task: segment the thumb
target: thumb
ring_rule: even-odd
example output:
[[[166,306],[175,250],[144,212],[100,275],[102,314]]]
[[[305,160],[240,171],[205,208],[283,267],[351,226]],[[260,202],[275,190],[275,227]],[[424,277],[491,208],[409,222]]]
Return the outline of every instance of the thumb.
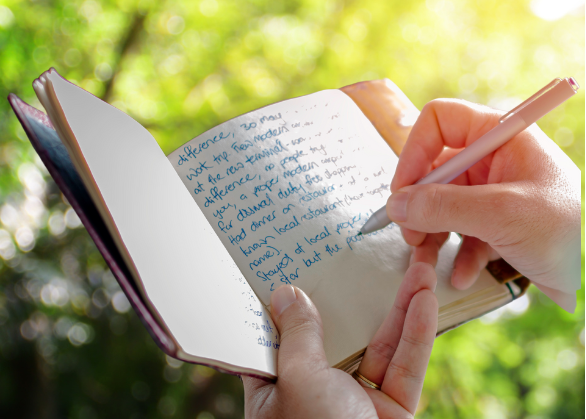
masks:
[[[469,186],[465,186],[449,184],[430,184],[428,185],[414,185],[402,188],[391,195],[386,205],[388,217],[401,226],[409,229],[427,233],[450,232],[457,232],[465,235],[472,236],[489,243],[493,242],[496,234],[504,234],[511,235],[511,228],[519,224],[514,221],[527,216],[527,211],[522,210],[523,206],[523,192],[511,184],[496,184]]]
[[[283,285],[275,290],[271,296],[271,314],[280,334],[280,345],[278,357],[278,377],[286,376],[292,373],[308,374],[322,368],[328,368],[328,364],[323,346],[323,335],[321,319],[317,309],[307,295],[298,288],[290,285]]]

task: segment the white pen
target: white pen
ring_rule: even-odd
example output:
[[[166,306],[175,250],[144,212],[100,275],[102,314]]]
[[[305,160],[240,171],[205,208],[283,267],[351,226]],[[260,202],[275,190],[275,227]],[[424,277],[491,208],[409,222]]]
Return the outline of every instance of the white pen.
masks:
[[[580,87],[575,79],[570,77],[565,79],[557,78],[522,103],[506,114],[499,120],[500,124],[442,165],[429,173],[414,184],[447,184],[482,159],[497,149],[545,115],[574,95]],[[386,206],[383,206],[370,217],[361,229],[359,235],[365,235],[386,227],[393,221],[387,217]]]

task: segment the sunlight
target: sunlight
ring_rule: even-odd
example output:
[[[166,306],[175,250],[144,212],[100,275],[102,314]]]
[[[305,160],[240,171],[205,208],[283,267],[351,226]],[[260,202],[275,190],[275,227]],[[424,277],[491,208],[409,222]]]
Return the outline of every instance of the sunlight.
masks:
[[[585,0],[533,0],[530,5],[532,12],[537,16],[545,20],[552,21],[557,20],[572,12],[584,7]]]

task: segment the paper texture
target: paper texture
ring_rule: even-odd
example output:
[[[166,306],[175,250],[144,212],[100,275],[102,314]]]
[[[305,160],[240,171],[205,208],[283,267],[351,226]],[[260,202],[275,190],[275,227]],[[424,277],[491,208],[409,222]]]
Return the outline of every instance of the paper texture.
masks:
[[[329,362],[334,364],[365,347],[389,310],[408,264],[409,248],[402,239],[399,228],[393,224],[381,231],[363,237],[357,234],[372,212],[384,205],[390,192],[390,185],[398,159],[352,100],[339,90],[330,90],[274,104],[228,121],[195,138],[168,156],[178,174],[249,283],[264,304],[270,304],[270,293],[282,284],[293,284],[304,290],[318,307],[324,324],[325,347]],[[437,269],[440,284],[436,290],[441,306],[496,283],[485,271],[474,286],[464,292],[455,290],[449,283],[452,263],[459,241],[455,236],[442,249]]]
[[[49,78],[53,84],[57,97],[89,167],[134,264],[149,298],[184,352],[205,359],[218,360],[227,368],[235,366],[276,376],[276,358],[278,337],[269,315],[257,298],[180,180],[157,143],[146,129],[125,114],[52,73]]]

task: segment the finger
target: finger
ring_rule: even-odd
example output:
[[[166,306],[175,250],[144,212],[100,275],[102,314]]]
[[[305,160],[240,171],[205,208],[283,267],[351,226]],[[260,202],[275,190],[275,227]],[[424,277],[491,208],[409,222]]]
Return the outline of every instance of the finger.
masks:
[[[429,233],[452,231],[478,238],[489,243],[498,236],[515,234],[516,230],[521,225],[529,207],[534,206],[530,196],[524,193],[522,185],[513,183],[494,184],[470,186],[444,185],[436,184],[408,186],[392,194],[387,203],[387,213],[390,219],[402,227],[418,231]]]
[[[245,375],[240,375],[245,392],[250,393],[255,393],[260,389],[267,386],[271,386],[273,384],[269,381],[258,378],[252,377]]]
[[[471,184],[470,178],[476,179],[478,181],[473,184],[485,184],[489,171],[489,167],[483,160],[458,176],[449,183],[459,185],[467,185]],[[432,165],[432,170],[442,165],[464,149],[455,149],[445,148]],[[480,177],[485,174],[484,178]]]
[[[437,279],[432,266],[424,263],[416,263],[409,267],[401,284],[390,312],[369,344],[358,370],[361,374],[378,385],[382,383],[389,363],[393,356],[400,341],[406,314],[413,296],[421,290],[435,291]]]
[[[440,249],[449,236],[449,232],[444,232],[442,233],[427,234],[425,239],[421,245],[414,247],[411,263],[421,262],[429,264],[435,267],[437,263]]]
[[[434,169],[442,165],[463,150],[463,149],[444,148],[437,158],[436,159],[432,164],[432,169]]]
[[[405,228],[401,228],[401,232],[405,242],[411,246],[419,246],[425,239],[427,233],[425,233]]]
[[[278,356],[278,377],[285,377],[292,373],[298,373],[302,375],[313,374],[318,370],[329,367],[323,346],[323,333],[320,315],[312,302],[303,291],[296,287],[289,285],[284,285],[276,289],[271,296],[271,313],[280,335],[280,346]]]
[[[245,394],[245,410],[246,414],[245,417],[259,417],[258,413],[261,409],[265,402],[272,392],[274,388],[274,384],[262,379],[241,375]]]
[[[372,389],[365,389],[373,404],[377,413],[377,417],[380,419],[384,419],[413,418],[413,416],[406,411],[404,407],[387,395],[384,392]]]
[[[427,289],[423,289],[414,295],[410,303],[405,320],[403,331],[399,344],[386,372],[381,390],[399,403],[410,413],[414,414],[419,400],[427,367],[437,330],[438,304],[435,294]]]
[[[468,236],[464,236],[458,253],[455,259],[451,280],[452,285],[457,289],[464,290],[470,287],[477,279],[481,271],[488,263],[491,249],[488,244],[474,237]]]
[[[488,246],[489,250],[488,251],[489,257],[488,255],[489,261],[493,261],[501,258],[500,254],[491,246]]]
[[[464,148],[497,125],[500,114],[496,111],[483,106],[459,100],[440,99],[432,101],[425,105],[410,133],[407,141],[401,153],[396,171],[391,186],[392,193],[403,187],[414,183],[429,172],[433,163],[443,150],[445,146],[456,149]],[[490,162],[490,157],[486,160]]]
[[[401,228],[401,232],[405,242],[411,246],[420,246],[426,238],[426,233],[405,228]],[[462,150],[456,149],[444,149],[432,165],[432,170],[440,166]],[[469,185],[467,173],[463,173],[451,182],[452,184],[465,185]]]

